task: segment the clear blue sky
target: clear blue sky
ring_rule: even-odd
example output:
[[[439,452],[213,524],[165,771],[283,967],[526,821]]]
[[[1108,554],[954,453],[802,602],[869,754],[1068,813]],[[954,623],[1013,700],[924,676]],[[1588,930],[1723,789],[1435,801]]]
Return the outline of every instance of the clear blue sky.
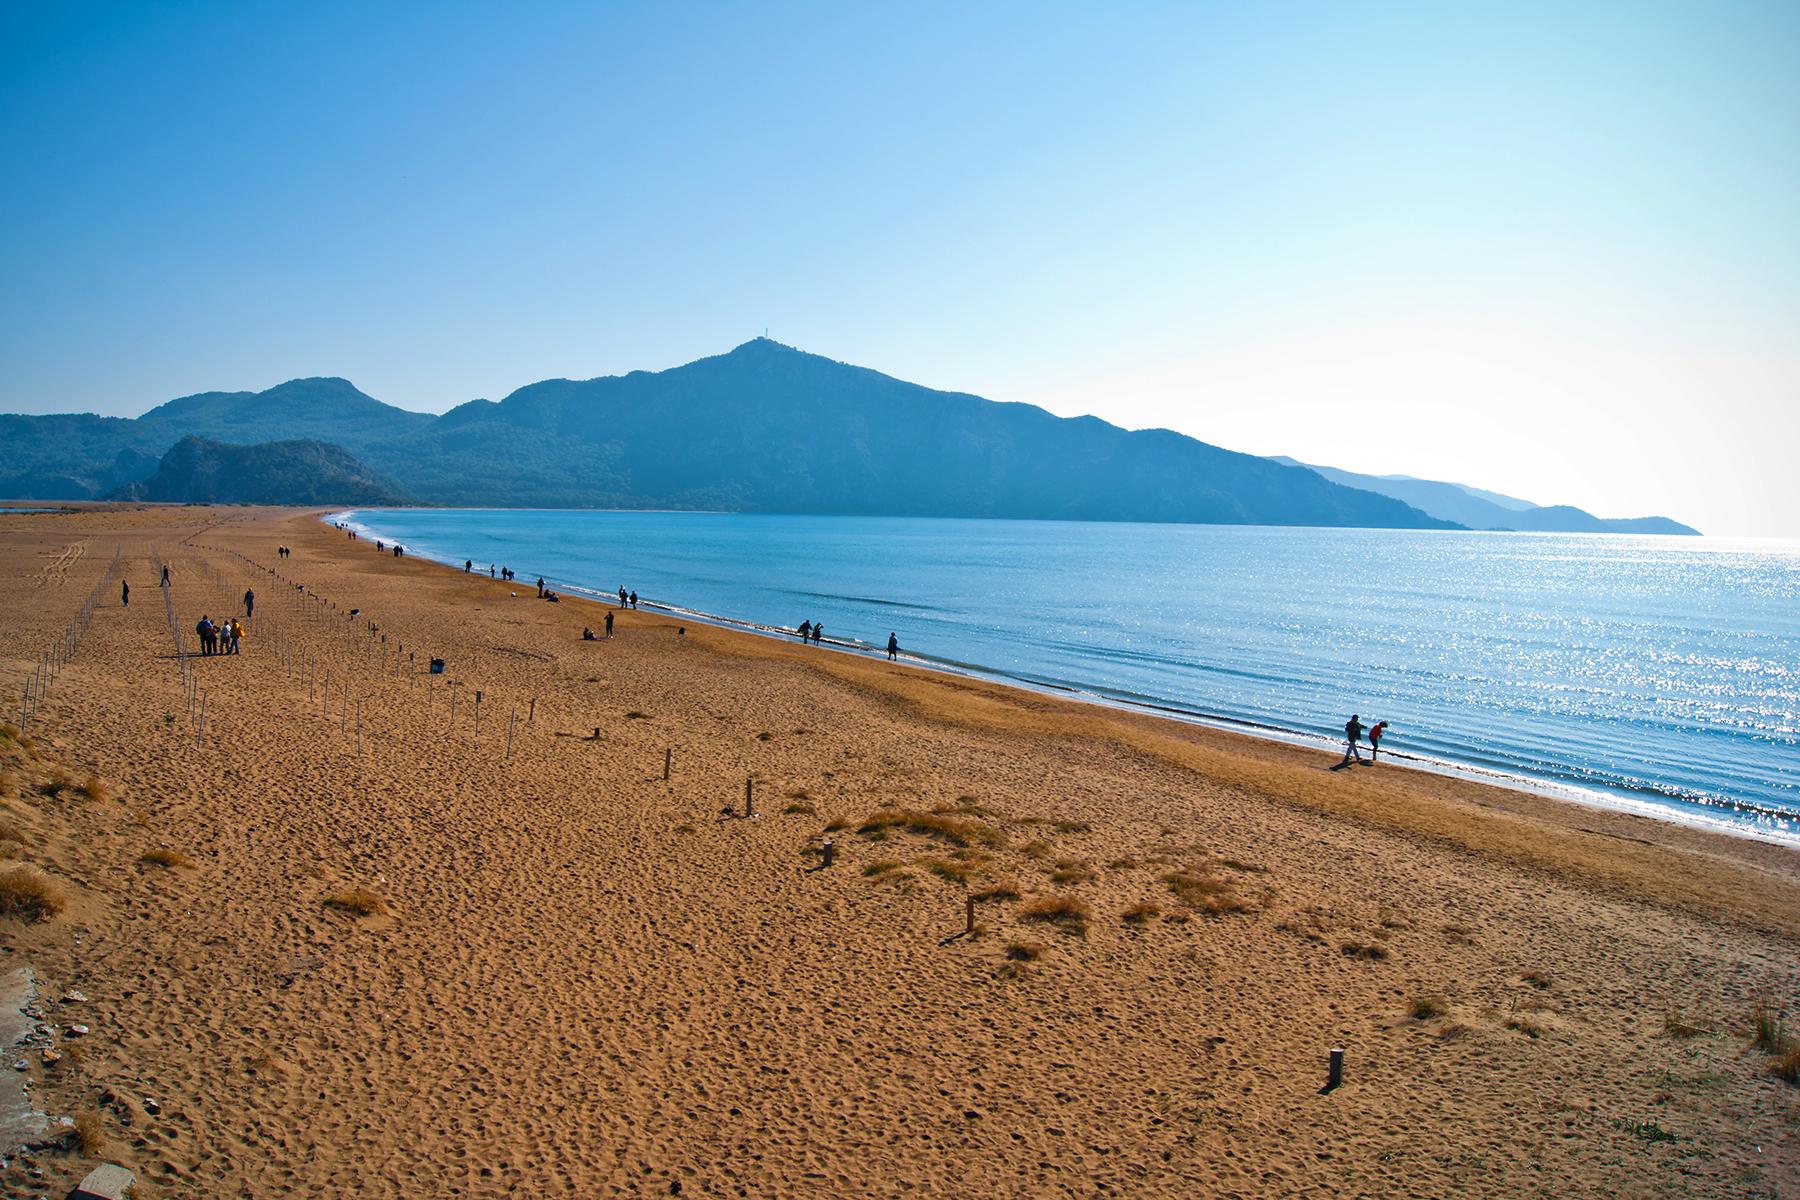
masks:
[[[0,7],[0,409],[131,414],[188,391],[263,388],[295,375],[342,374],[384,401],[433,411],[538,380],[673,366],[760,334],[921,382],[1353,469],[1451,478],[1616,516],[1663,511],[1717,533],[1800,534],[1800,4],[714,5],[13,3]]]

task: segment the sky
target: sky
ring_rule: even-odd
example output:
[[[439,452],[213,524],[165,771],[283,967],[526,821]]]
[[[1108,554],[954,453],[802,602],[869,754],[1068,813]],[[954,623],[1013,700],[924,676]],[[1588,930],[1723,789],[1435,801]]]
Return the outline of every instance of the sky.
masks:
[[[1449,479],[1613,516],[1668,514],[1717,535],[1800,536],[1800,3],[1142,4],[92,4],[14,0],[0,7],[0,411],[132,414],[196,390],[259,390],[299,375],[341,375],[386,402],[431,412],[549,379],[672,367],[760,335],[917,382],[1354,470]]]

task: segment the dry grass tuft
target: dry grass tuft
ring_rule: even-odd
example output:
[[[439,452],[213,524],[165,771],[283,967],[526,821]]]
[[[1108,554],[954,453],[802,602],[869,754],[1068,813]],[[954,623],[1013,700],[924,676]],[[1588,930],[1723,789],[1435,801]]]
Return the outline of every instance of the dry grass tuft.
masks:
[[[64,900],[60,890],[50,881],[29,867],[17,867],[0,874],[0,916],[13,917],[28,921],[39,921],[51,919],[63,910]]]
[[[1050,875],[1052,882],[1061,885],[1076,885],[1089,882],[1095,878],[1095,873],[1087,863],[1076,860],[1061,860],[1055,864],[1056,869]]]
[[[193,866],[192,860],[178,851],[167,848],[156,848],[141,855],[138,861],[142,864],[174,869]]]
[[[1087,921],[1092,917],[1088,904],[1077,896],[1052,895],[1039,898],[1029,902],[1018,911],[1022,920],[1051,923],[1068,932],[1085,934]]]
[[[1056,832],[1066,834],[1074,834],[1091,832],[1091,825],[1085,822],[1072,820],[1058,820],[1052,823],[1052,827]]]
[[[1505,1022],[1506,1028],[1516,1031],[1533,1040],[1541,1038],[1545,1032],[1544,1027],[1524,1017],[1513,1016]]]
[[[923,859],[918,863],[932,874],[951,882],[966,884],[972,876],[980,872],[980,864],[975,862],[937,859]]]
[[[15,821],[9,818],[0,817],[0,842],[8,842],[17,843],[22,845],[29,844],[30,838],[23,828]]]
[[[1428,1020],[1445,1015],[1448,1011],[1448,1003],[1443,997],[1433,994],[1426,994],[1414,998],[1409,1005],[1409,1013],[1414,1020]]]
[[[322,902],[325,907],[351,913],[360,917],[370,916],[382,910],[385,905],[383,898],[367,889],[357,888],[332,893],[323,898]]]
[[[1443,932],[1451,943],[1472,946],[1477,944],[1473,931],[1465,926],[1451,924],[1443,927]]]
[[[1539,990],[1549,990],[1553,985],[1553,978],[1549,973],[1541,970],[1530,970],[1521,974],[1520,980]]]
[[[1800,1085],[1800,1043],[1790,1045],[1786,1051],[1776,1057],[1772,1065],[1773,1072],[1787,1083]]]
[[[1015,883],[1009,880],[995,880],[974,890],[971,895],[979,902],[1017,899],[1020,894]]]
[[[97,802],[105,802],[111,799],[112,794],[109,786],[97,773],[90,773],[82,784],[80,790],[91,800]]]
[[[906,809],[882,809],[866,818],[857,832],[867,835],[879,835],[895,829],[944,841],[956,846],[998,846],[1005,840],[998,829],[964,817]]]
[[[90,1110],[78,1114],[74,1119],[74,1130],[82,1153],[89,1157],[97,1157],[106,1149],[108,1140],[106,1135],[104,1121],[98,1111]]]
[[[1770,1053],[1779,1053],[1786,1048],[1787,1039],[1778,1010],[1766,1003],[1759,1003],[1753,1008],[1751,1025],[1753,1042],[1757,1049]]]
[[[1025,857],[1039,860],[1049,858],[1053,851],[1049,843],[1039,840],[1034,840],[1021,848],[1021,852]]]
[[[1207,874],[1202,871],[1187,869],[1162,876],[1162,880],[1181,903],[1204,913],[1215,915],[1253,912],[1253,906],[1238,894],[1234,883],[1230,880]]]
[[[1113,860],[1108,863],[1108,869],[1116,871],[1122,871],[1134,869],[1141,865],[1137,859],[1128,857]]]
[[[1005,949],[1005,957],[1011,961],[1030,962],[1035,961],[1040,958],[1047,948],[1040,943],[1026,942],[1010,942]]]
[[[1340,944],[1340,950],[1346,957],[1374,961],[1385,960],[1391,955],[1387,948],[1376,944],[1351,941]]]
[[[1676,1009],[1671,1009],[1664,1017],[1664,1033],[1673,1038],[1688,1038],[1713,1033],[1713,1029],[1697,1024],[1686,1019]]]
[[[1160,907],[1153,903],[1146,901],[1132,905],[1121,914],[1123,921],[1129,924],[1142,925],[1157,917],[1162,913]]]
[[[785,806],[784,813],[792,815],[816,815],[818,809],[812,804],[804,800],[795,800]]]
[[[862,870],[862,874],[866,877],[877,877],[901,869],[905,864],[896,860],[875,860],[865,865]]]

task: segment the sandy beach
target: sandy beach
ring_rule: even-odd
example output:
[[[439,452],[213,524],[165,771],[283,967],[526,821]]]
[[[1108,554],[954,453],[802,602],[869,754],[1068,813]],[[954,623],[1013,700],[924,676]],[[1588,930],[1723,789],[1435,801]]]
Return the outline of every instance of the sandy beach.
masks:
[[[1800,1092],[1753,1041],[1759,1007],[1800,1027],[1800,853],[1777,846],[1388,765],[1338,772],[1320,752],[632,611],[601,641],[603,607],[376,551],[294,509],[97,508],[0,516],[0,721],[17,725],[25,679],[102,580],[99,607],[23,735],[0,738],[0,872],[42,881],[59,912],[0,916],[0,974],[30,968],[60,1059],[9,1046],[40,1109],[82,1119],[83,1146],[9,1159],[0,1194],[58,1196],[104,1159],[131,1167],[145,1196],[1800,1196]],[[246,587],[258,598],[240,655],[191,660],[205,728],[184,684],[153,562],[168,562],[177,624],[237,613]],[[1346,1051],[1343,1085],[1323,1093],[1330,1049]],[[107,577],[116,545],[131,604]]]

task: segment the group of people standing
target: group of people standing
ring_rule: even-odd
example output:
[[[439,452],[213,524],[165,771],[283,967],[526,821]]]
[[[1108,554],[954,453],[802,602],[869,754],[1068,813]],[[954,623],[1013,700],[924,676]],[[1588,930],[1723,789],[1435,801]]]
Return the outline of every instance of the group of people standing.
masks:
[[[1360,763],[1364,761],[1360,752],[1360,741],[1365,731],[1358,714],[1353,714],[1344,727],[1347,741],[1345,756],[1339,766],[1348,766],[1353,761]],[[1384,719],[1367,728],[1370,753],[1367,763],[1373,764],[1378,757],[1380,743],[1389,725]]]
[[[797,629],[798,635],[803,643],[819,644],[822,640],[822,625],[812,621],[803,621]]]
[[[216,623],[204,614],[196,626],[196,632],[200,638],[203,656],[239,653],[243,630],[242,622],[235,617]]]

